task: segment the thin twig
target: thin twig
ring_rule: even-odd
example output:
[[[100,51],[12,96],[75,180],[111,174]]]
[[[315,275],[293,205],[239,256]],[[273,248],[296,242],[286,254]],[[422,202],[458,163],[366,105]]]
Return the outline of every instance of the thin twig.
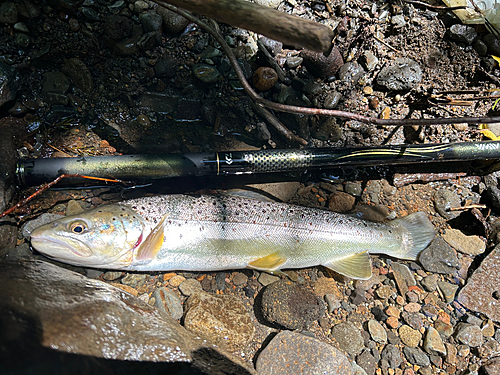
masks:
[[[393,47],[389,44],[383,40],[376,36],[374,36],[375,39],[386,46],[391,49],[397,53],[401,53],[402,52],[398,50]]]
[[[420,5],[424,6],[428,8],[435,9],[452,11],[450,10],[458,10],[467,9],[467,7],[466,5],[460,6],[455,6],[451,7],[447,6],[440,6],[427,4],[427,3],[415,0],[402,0],[405,2]]]
[[[255,102],[264,106],[278,111],[297,114],[331,116],[345,119],[358,121],[362,123],[380,126],[408,126],[443,125],[464,123],[471,124],[484,124],[500,122],[500,116],[488,117],[467,117],[445,118],[399,119],[380,119],[375,117],[371,117],[345,111],[292,106],[272,102],[261,97],[253,90],[245,78],[243,73],[234,55],[229,47],[222,37],[211,29],[212,28],[202,21],[188,13],[172,5],[160,0],[156,0],[157,3],[179,14],[197,24],[211,34],[217,40],[229,59],[233,68],[245,91]]]
[[[471,209],[475,208],[479,208],[483,209],[487,208],[487,206],[483,204],[469,204],[471,205],[466,205],[462,207],[455,207],[449,208],[449,211],[457,211]]]

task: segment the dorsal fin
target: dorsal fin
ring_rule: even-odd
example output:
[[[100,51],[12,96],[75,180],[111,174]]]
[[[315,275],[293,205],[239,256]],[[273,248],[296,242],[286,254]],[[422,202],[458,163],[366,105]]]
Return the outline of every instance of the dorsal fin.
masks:
[[[164,223],[167,215],[165,215],[139,246],[137,253],[136,259],[146,261],[154,259],[163,245],[164,239]]]
[[[337,259],[323,264],[323,266],[330,268],[336,272],[343,275],[351,278],[356,279],[366,280],[370,278],[372,274],[372,270],[371,259],[368,251],[364,251],[341,259]]]

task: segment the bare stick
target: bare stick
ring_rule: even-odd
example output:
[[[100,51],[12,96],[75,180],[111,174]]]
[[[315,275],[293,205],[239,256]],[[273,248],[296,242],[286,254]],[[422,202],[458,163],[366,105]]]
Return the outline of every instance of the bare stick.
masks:
[[[240,28],[248,29],[284,43],[302,47],[319,52],[329,53],[331,49],[334,35],[333,30],[324,25],[270,8],[243,0],[166,0],[156,2],[162,5],[168,3]]]

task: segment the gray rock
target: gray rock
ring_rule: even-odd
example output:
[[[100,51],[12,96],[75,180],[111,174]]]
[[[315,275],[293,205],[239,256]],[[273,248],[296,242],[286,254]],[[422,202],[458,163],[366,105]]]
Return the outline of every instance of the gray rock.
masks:
[[[397,15],[396,15],[391,18],[391,23],[395,29],[398,29],[402,28],[406,26],[406,22],[404,16],[405,15],[399,14]]]
[[[93,91],[94,85],[92,77],[90,71],[83,61],[77,58],[71,58],[65,60],[62,68],[62,72],[66,74],[72,81],[74,86],[82,91],[87,94],[91,93]]]
[[[271,39],[264,36],[263,36],[259,38],[259,39],[269,52],[272,56],[276,56],[277,53],[281,52],[282,48],[283,48],[283,44],[282,42]]]
[[[418,63],[412,59],[406,58],[398,58],[390,65],[383,68],[378,75],[376,80],[377,84],[389,90],[401,91],[402,90],[408,90],[414,87],[422,81],[422,72]]]
[[[262,351],[257,358],[256,365],[257,372],[261,374],[279,374],[288,375],[305,374],[318,375],[322,374],[341,375],[352,375],[352,367],[347,357],[343,353],[332,346],[311,337],[288,331],[282,331],[276,335],[266,347]]]
[[[437,281],[437,284],[441,293],[442,293],[446,303],[452,303],[455,298],[456,291],[458,290],[458,285],[457,285],[442,281]]]
[[[289,67],[287,68],[293,69],[297,68],[303,61],[303,58],[299,56],[290,56],[286,57],[286,65]]]
[[[156,12],[161,16],[163,20],[163,24],[165,31],[174,34],[180,33],[185,29],[189,22],[187,19],[172,11],[160,6],[160,7],[156,8]]]
[[[456,340],[463,344],[467,345],[471,347],[480,347],[483,343],[483,338],[481,330],[478,326],[471,324],[460,322],[455,328],[454,336]]]
[[[467,283],[461,290],[458,295],[457,300],[468,309],[477,312],[484,314],[496,322],[500,322],[500,311],[499,307],[500,303],[500,280],[498,276],[500,273],[500,247],[498,244],[494,249],[482,262],[478,268],[467,281]]]
[[[146,12],[139,15],[139,20],[141,23],[143,27],[145,32],[154,32],[160,34],[162,30],[162,21],[163,23],[162,17],[158,13],[152,12]]]
[[[420,253],[418,257],[420,263],[426,271],[442,274],[454,274],[460,267],[460,263],[454,250],[439,236],[434,239],[427,248]]]
[[[352,370],[352,375],[367,375],[367,372],[360,366],[355,362],[351,362]]]
[[[428,327],[423,346],[424,350],[431,355],[446,355],[447,351],[445,346],[439,333],[436,329],[432,327]]]
[[[0,262],[0,310],[2,311],[0,343],[3,349],[0,354],[1,363],[7,358],[22,363],[18,352],[27,353],[19,348],[29,351],[31,358],[43,358],[42,368],[46,371],[51,359],[60,368],[61,363],[70,364],[74,369],[85,368],[85,372],[128,373],[133,369],[142,373],[186,373],[185,371],[198,369],[211,374],[255,374],[254,370],[237,358],[210,343],[199,339],[170,318],[161,316],[157,309],[121,290],[98,280],[91,280],[78,274],[42,261]],[[84,362],[79,360],[81,355],[94,360]],[[155,371],[145,362],[155,362]]]
[[[414,348],[405,346],[403,350],[405,356],[408,361],[409,362],[414,365],[423,366],[429,366],[430,364],[430,360],[428,356],[422,350],[418,348]]]
[[[356,355],[360,353],[364,348],[364,341],[360,331],[353,323],[349,322],[342,322],[332,327],[331,332],[331,337],[336,340],[338,344],[340,349],[352,355]]]
[[[119,271],[108,271],[103,274],[103,279],[109,281],[113,281],[119,279],[123,274],[123,272]]]
[[[162,287],[158,288],[153,292],[151,297],[154,298],[154,305],[163,315],[168,316],[178,321],[183,315],[183,310],[181,301],[179,297],[173,292],[166,288]]]
[[[387,362],[390,368],[394,369],[398,368],[401,364],[403,360],[400,350],[393,344],[389,344],[385,346],[385,347],[382,351],[381,355],[381,359]]]
[[[271,284],[280,280],[281,279],[277,276],[269,274],[265,272],[263,272],[259,275],[258,279],[259,283],[264,286],[270,285]]]
[[[401,295],[405,296],[409,290],[408,287],[411,286],[415,286],[416,282],[412,272],[411,272],[407,266],[401,263],[397,262],[393,262],[391,266],[393,270],[393,276],[395,280]]]
[[[222,76],[218,70],[215,66],[202,63],[194,64],[192,68],[194,76],[200,80],[206,83],[213,83],[218,81]]]
[[[121,281],[122,284],[130,286],[134,288],[136,288],[144,284],[149,276],[150,275],[142,274],[128,273]]]
[[[300,55],[303,59],[303,64],[311,73],[320,78],[329,79],[334,77],[337,72],[341,67],[344,63],[341,55],[339,51],[336,47],[334,47],[328,57],[326,57],[320,52],[315,52],[307,50],[303,50]]]
[[[458,251],[467,254],[475,256],[481,254],[485,251],[486,245],[484,241],[478,236],[468,236],[459,230],[455,229],[447,229],[445,233],[442,236],[445,241],[451,246]]]
[[[482,39],[485,44],[486,44],[488,51],[488,53],[496,56],[500,56],[500,41],[492,34],[486,34]]]
[[[356,181],[347,181],[345,184],[344,188],[345,192],[354,196],[356,196],[356,197],[361,195],[363,190],[362,188],[362,184],[360,182]]]
[[[325,294],[324,297],[324,299],[327,305],[327,309],[328,313],[330,313],[334,310],[340,308],[341,304],[341,301],[336,295],[332,294]]]
[[[364,350],[363,352],[356,357],[356,361],[357,365],[361,367],[367,375],[374,375],[376,371],[377,367],[377,361],[373,355],[371,354],[369,350]]]
[[[5,23],[13,25],[14,24],[18,21],[18,11],[16,5],[12,2],[8,1],[1,4],[0,5],[0,23]]]
[[[372,71],[377,65],[379,61],[379,59],[369,51],[365,51],[364,54],[365,65],[367,70],[370,71]]]
[[[197,291],[188,298],[185,304],[184,326],[190,331],[198,335],[205,337],[227,349],[233,351],[242,348],[252,339],[255,329],[250,316],[243,303],[239,299],[234,296],[226,295],[214,295],[201,291]]]
[[[356,84],[359,80],[365,73],[364,69],[356,62],[351,61],[346,63],[340,68],[339,75],[339,79],[348,85],[352,85]]]
[[[461,200],[457,193],[451,191],[447,189],[437,189],[434,195],[434,203],[436,211],[443,217],[448,220],[453,219],[459,216],[461,212],[459,211],[450,211],[450,207],[451,208],[461,207]]]
[[[372,319],[368,321],[368,330],[370,334],[372,339],[376,342],[383,344],[387,344],[387,333],[383,326],[380,323],[373,319]]]
[[[332,91],[327,94],[324,100],[324,107],[327,109],[335,109],[338,105],[340,101],[342,98],[342,94],[336,91]]]
[[[66,104],[68,100],[67,96],[65,95],[69,88],[71,83],[69,79],[66,75],[61,72],[46,72],[43,77],[42,84],[42,94],[46,100],[50,104]]]
[[[0,107],[4,104],[14,99],[19,88],[20,84],[20,76],[18,72],[12,67],[0,61]]]
[[[431,292],[437,290],[437,281],[439,277],[437,274],[430,274],[422,279],[421,282],[422,285],[426,291]]]
[[[488,48],[484,42],[480,39],[476,39],[472,44],[472,47],[475,49],[479,56],[484,56],[487,54]]]
[[[490,360],[484,364],[481,368],[485,375],[496,375],[500,373],[500,357],[497,357]]]
[[[239,272],[235,274],[232,280],[233,285],[238,286],[245,285],[248,281],[248,276],[243,273]]]
[[[196,291],[201,291],[202,289],[201,283],[198,280],[194,279],[187,279],[181,283],[178,288],[182,294],[186,296],[190,296],[192,294]]]
[[[64,216],[60,215],[51,213],[43,213],[43,214],[36,218],[25,223],[22,228],[21,231],[23,237],[27,239],[30,239],[32,231],[42,225],[46,224],[58,219],[62,218]]]
[[[460,23],[452,25],[449,29],[450,37],[451,41],[452,40],[469,45],[471,45],[477,36],[477,32],[473,26],[465,25]]]
[[[286,280],[281,280],[266,287],[262,294],[262,316],[269,322],[283,327],[289,329],[303,329],[309,327],[313,321],[319,320],[324,314],[326,309],[325,304],[322,299],[312,292],[299,284]]]

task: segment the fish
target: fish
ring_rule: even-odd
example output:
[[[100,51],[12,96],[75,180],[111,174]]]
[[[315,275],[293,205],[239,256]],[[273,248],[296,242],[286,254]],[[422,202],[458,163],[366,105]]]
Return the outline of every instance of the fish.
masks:
[[[49,258],[73,265],[94,268],[130,271],[217,271],[247,268],[278,274],[284,269],[306,268],[321,265],[353,279],[369,279],[372,274],[371,253],[379,253],[401,259],[414,260],[435,236],[434,227],[424,212],[418,212],[384,223],[369,222],[354,217],[325,210],[227,195],[188,195],[177,194],[145,197],[105,205],[40,226],[31,233],[32,247]]]

